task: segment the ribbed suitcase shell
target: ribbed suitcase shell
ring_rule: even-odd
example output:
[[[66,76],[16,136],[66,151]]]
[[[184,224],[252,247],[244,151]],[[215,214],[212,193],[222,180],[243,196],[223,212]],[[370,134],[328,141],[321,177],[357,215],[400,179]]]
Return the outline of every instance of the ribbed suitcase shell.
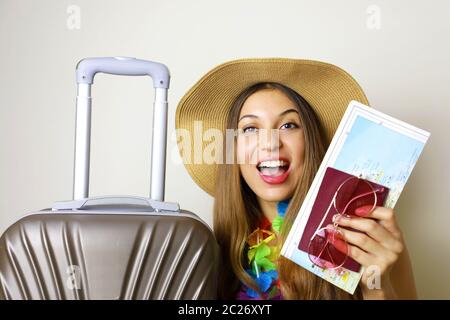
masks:
[[[182,211],[178,214],[169,213],[135,212],[112,214],[108,211],[93,213],[85,213],[78,211],[67,213],[44,210],[25,217],[11,226],[0,238],[0,299],[215,299],[216,293],[218,247],[210,229],[194,215],[186,211]]]

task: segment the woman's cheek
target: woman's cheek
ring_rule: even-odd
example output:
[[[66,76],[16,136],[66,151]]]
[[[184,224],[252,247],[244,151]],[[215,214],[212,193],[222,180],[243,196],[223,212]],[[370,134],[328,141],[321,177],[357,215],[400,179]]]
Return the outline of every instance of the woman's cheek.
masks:
[[[290,140],[285,142],[285,145],[290,147],[289,148],[292,163],[291,173],[295,181],[295,185],[299,183],[304,171],[304,153],[305,149],[304,144],[304,138],[303,134],[297,136],[293,136]]]
[[[295,182],[294,183],[295,186],[300,183],[303,173],[304,169],[304,166],[303,161],[301,161],[297,163],[294,169],[294,175],[293,177]]]
[[[257,157],[257,152],[255,152],[255,147],[254,145],[255,143],[252,138],[247,138],[241,137],[243,138],[238,138],[238,142],[236,147],[237,163],[242,165],[247,164],[252,164],[256,165],[258,160]]]

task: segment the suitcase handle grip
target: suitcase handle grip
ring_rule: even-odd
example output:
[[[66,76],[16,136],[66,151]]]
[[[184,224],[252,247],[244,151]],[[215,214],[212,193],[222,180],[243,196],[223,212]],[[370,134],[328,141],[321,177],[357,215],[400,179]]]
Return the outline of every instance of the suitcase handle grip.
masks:
[[[154,88],[163,88],[168,89],[170,76],[168,68],[163,64],[151,61],[142,60],[130,57],[100,57],[96,58],[86,58],[79,61],[76,70],[77,83],[92,84],[96,73],[104,73],[118,75],[138,76],[149,75],[153,80],[153,84]]]
[[[91,123],[91,87],[95,74],[99,72],[121,75],[148,75],[152,77],[155,90],[155,95],[153,113],[153,120],[150,183],[150,198],[159,201],[164,201],[165,172],[167,129],[167,111],[168,107],[167,98],[169,83],[169,71],[167,67],[160,63],[132,58],[112,57],[102,57],[98,58],[87,58],[80,61],[77,66],[76,74],[78,83],[77,93],[75,147],[73,200],[89,197],[89,177],[90,155]]]
[[[84,207],[89,206],[137,206],[143,206],[149,208],[153,211],[158,212],[175,212],[179,213],[180,209],[177,203],[164,202],[155,200],[148,198],[133,196],[101,196],[97,197],[85,198],[67,201],[62,201],[54,202],[52,208],[53,211],[64,210],[83,210]]]

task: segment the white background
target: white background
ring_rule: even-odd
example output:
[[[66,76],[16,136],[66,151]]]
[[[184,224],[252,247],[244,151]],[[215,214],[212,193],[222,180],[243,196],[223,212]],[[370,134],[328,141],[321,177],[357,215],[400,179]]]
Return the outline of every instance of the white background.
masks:
[[[216,1],[162,1],[0,0],[0,233],[27,212],[49,207],[53,201],[70,199],[72,194],[73,149],[75,117],[75,65],[81,58],[97,56],[130,56],[162,62],[171,70],[171,88],[169,96],[169,134],[173,131],[176,105],[185,92],[205,73],[216,65],[231,59],[250,57],[284,57],[314,59],[336,64],[352,74],[364,89],[372,106],[388,114],[431,132],[431,137],[396,207],[396,212],[412,258],[420,298],[450,298],[450,244],[449,227],[450,155],[447,137],[450,132],[450,2],[445,0],[423,1],[366,1],[362,0],[336,1],[244,1],[240,0]],[[93,91],[93,121],[91,153],[91,195],[120,194],[149,196],[151,109],[153,90],[149,79],[97,75]],[[213,199],[193,183],[183,166],[172,161],[177,151],[174,141],[169,139],[167,171],[166,200],[179,202],[182,208],[195,212],[211,225]],[[72,29],[73,16],[67,11],[71,4],[80,8],[79,28]],[[379,29],[374,18],[379,17]],[[379,10],[379,16],[370,9]]]

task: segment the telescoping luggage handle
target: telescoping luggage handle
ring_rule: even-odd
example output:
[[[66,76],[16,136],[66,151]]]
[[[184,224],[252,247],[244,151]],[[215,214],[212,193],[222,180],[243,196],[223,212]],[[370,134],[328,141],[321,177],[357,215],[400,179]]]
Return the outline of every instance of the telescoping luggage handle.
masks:
[[[77,85],[76,120],[74,174],[73,197],[74,201],[66,202],[65,207],[74,209],[81,207],[76,204],[86,203],[78,200],[88,199],[89,193],[89,178],[91,123],[91,87],[96,73],[105,73],[119,75],[138,76],[147,75],[152,78],[155,91],[153,122],[151,171],[150,176],[151,180],[150,195],[151,202],[155,208],[159,202],[162,209],[170,209],[166,205],[162,205],[164,198],[165,174],[166,148],[167,126],[167,95],[170,77],[168,68],[163,64],[155,62],[126,57],[102,57],[98,58],[85,58],[78,63],[76,71]],[[112,198],[104,196],[105,202],[109,202]],[[64,201],[58,203],[64,207]],[[56,202],[54,208],[59,206]]]

